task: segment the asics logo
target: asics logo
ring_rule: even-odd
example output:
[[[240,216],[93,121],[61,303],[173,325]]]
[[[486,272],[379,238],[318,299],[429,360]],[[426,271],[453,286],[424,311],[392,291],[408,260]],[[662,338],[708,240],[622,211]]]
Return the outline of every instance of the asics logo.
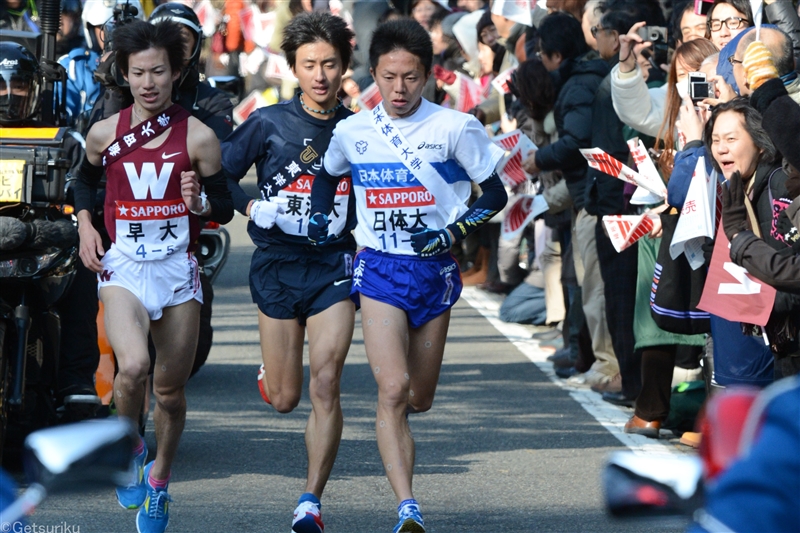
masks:
[[[169,159],[182,153],[183,152],[178,152],[171,154],[166,154],[165,152],[163,153],[162,154],[162,159],[165,159],[163,160]]]

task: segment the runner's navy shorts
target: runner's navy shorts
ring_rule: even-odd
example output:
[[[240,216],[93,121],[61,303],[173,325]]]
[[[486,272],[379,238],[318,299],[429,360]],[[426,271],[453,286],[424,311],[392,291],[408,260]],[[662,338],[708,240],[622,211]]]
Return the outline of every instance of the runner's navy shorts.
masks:
[[[257,248],[252,256],[250,272],[250,288],[253,301],[266,316],[276,319],[297,319],[303,326],[307,318],[323,311],[337,303],[348,298],[351,288],[354,250],[332,250],[307,246],[284,246],[272,245],[268,248]]]
[[[360,304],[360,295],[385,303],[405,311],[411,328],[416,329],[442,314],[452,307],[460,296],[463,286],[457,260],[449,253],[427,258],[417,256],[382,253],[366,247],[355,256],[351,297],[356,304]]]

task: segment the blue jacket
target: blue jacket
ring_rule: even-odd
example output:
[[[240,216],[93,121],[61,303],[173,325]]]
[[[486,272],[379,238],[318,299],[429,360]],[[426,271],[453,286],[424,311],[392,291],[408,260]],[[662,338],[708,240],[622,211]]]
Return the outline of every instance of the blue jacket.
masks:
[[[101,84],[94,79],[93,75],[99,63],[99,54],[82,47],[74,49],[67,54],[59,58],[58,62],[66,69],[67,75],[66,91],[68,120],[70,125],[74,127],[83,113],[88,114],[92,109],[101,91]]]
[[[687,195],[689,186],[697,164],[698,158],[705,155],[705,164],[707,173],[711,173],[712,169],[711,156],[707,151],[702,141],[693,141],[686,144],[683,150],[676,153],[675,157],[673,170],[668,182],[668,201],[669,205],[681,210]]]
[[[705,509],[695,515],[699,522],[690,529],[691,533],[724,531],[743,532],[795,532],[800,530],[800,426],[800,378],[795,376],[780,380],[762,393],[753,408],[757,407],[759,401],[766,401],[767,405],[761,413],[763,424],[759,432],[741,458],[736,461],[707,488]]]

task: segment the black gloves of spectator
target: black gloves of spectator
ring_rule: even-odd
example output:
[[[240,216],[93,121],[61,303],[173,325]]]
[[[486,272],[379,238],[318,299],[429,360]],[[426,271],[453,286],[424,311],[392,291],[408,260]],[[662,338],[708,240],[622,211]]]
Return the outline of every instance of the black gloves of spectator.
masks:
[[[740,172],[737,171],[733,174],[728,182],[728,187],[722,187],[722,222],[725,233],[729,240],[733,240],[734,236],[740,232],[747,230],[747,211],[745,205],[744,189]]]

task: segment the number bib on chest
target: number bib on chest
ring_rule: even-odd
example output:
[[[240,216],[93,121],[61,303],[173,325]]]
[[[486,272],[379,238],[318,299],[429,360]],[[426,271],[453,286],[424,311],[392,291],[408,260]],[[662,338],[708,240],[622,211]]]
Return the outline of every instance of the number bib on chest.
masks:
[[[189,212],[183,200],[179,198],[170,200],[134,201],[116,201],[116,247],[129,258],[136,261],[147,261],[163,259],[177,252],[186,252],[190,241]]]
[[[408,253],[412,250],[410,243],[410,233],[426,229],[431,225],[433,216],[435,212],[435,198],[423,185],[406,187],[370,188],[365,189],[366,207],[371,227],[381,244],[381,251],[392,253]]]
[[[276,223],[285,234],[297,236],[307,236],[307,229],[310,213],[310,195],[314,177],[310,175],[302,175],[296,180],[279,191],[277,197],[287,199],[286,213],[278,216]],[[344,229],[347,217],[350,191],[353,183],[349,177],[340,181],[337,188],[330,219],[329,233],[333,235],[339,235]]]

